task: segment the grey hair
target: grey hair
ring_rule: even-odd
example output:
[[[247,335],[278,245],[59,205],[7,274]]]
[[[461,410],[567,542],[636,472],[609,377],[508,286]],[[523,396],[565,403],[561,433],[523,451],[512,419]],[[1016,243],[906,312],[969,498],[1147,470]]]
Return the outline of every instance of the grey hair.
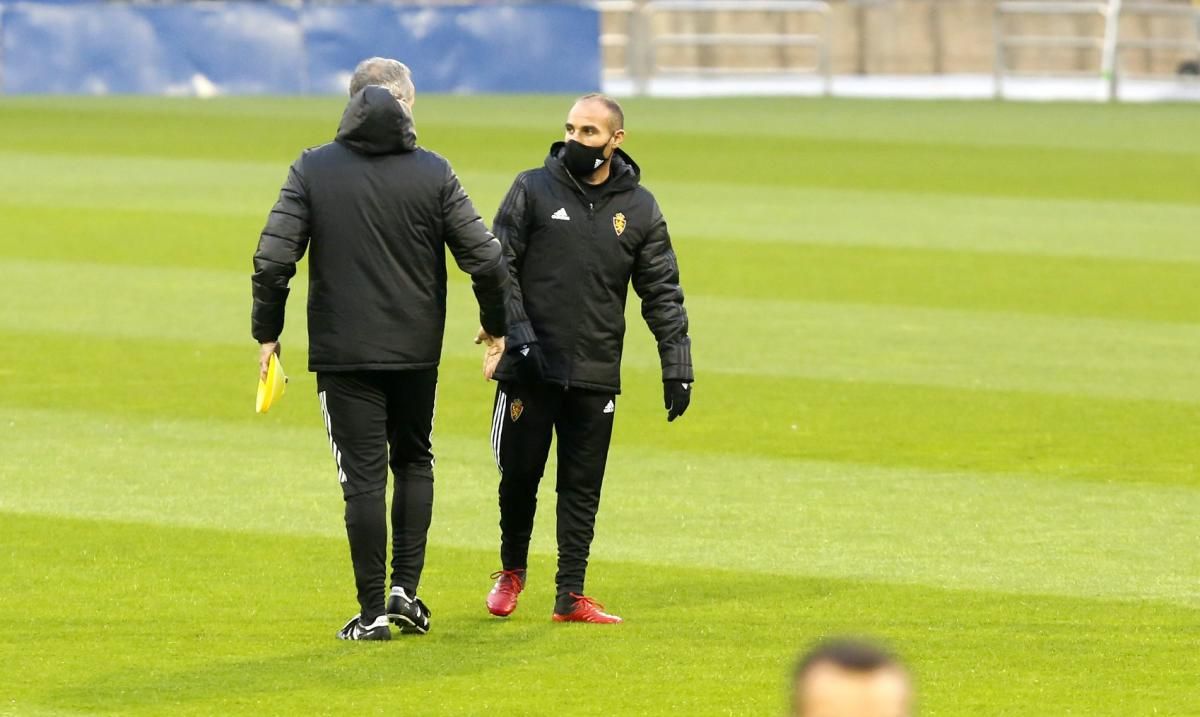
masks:
[[[372,57],[359,63],[355,69],[349,87],[350,96],[356,95],[367,85],[379,85],[386,88],[398,99],[411,103],[415,94],[415,88],[411,76],[411,70],[405,65],[397,60],[379,57]]]

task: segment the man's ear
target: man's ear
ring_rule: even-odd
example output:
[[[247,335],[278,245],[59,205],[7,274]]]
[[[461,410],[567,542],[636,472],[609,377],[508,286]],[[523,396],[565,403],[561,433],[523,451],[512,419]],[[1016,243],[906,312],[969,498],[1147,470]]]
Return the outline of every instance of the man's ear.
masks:
[[[619,147],[623,141],[625,137],[625,131],[623,128],[617,130],[614,134],[612,139],[614,148]]]

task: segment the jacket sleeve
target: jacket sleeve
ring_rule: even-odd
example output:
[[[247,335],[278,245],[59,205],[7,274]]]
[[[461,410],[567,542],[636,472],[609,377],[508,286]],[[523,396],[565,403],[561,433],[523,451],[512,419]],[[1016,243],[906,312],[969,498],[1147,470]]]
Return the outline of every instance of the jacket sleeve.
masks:
[[[290,291],[289,282],[296,272],[296,264],[305,254],[309,241],[310,204],[303,179],[302,157],[292,164],[277,201],[270,211],[253,259],[252,292],[253,300],[251,316],[252,334],[259,343],[277,340],[283,331],[286,301]]]
[[[486,227],[456,175],[447,163],[447,173],[442,190],[442,216],[446,242],[459,268],[472,277],[473,290],[480,308],[480,324],[487,333],[495,337],[504,336],[508,330],[507,308],[509,289],[509,274],[499,241]]]
[[[652,226],[646,239],[639,248],[635,259],[632,277],[633,286],[642,302],[642,315],[657,341],[664,381],[681,381],[690,382],[694,380],[687,316],[676,257],[672,247],[666,222],[656,204],[653,210]]]
[[[527,195],[526,178],[524,174],[517,177],[502,203],[493,222],[493,227],[505,253],[510,277],[510,299],[508,305],[509,327],[508,344],[514,346],[536,342],[537,338],[524,307],[523,294],[520,283],[520,274],[528,237],[528,229],[526,221]]]

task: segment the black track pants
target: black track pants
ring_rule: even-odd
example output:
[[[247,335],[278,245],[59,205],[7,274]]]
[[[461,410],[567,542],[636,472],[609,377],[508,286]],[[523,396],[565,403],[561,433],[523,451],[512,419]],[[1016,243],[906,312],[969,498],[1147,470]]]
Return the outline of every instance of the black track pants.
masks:
[[[502,565],[506,570],[525,568],[536,509],[537,492],[548,456],[553,432],[557,434],[558,473],[556,482],[558,558],[557,588],[560,595],[570,592],[582,594],[615,414],[615,395],[539,384],[503,382],[498,387],[495,402],[492,433],[493,447],[501,474],[499,490]]]
[[[321,372],[317,375],[318,395],[345,501],[345,522],[361,612],[365,622],[384,614],[387,540],[388,534],[386,492],[389,465],[396,480],[391,512],[392,542],[391,583],[414,595],[422,572],[433,501],[433,457],[431,445],[437,377],[437,368],[407,371]]]

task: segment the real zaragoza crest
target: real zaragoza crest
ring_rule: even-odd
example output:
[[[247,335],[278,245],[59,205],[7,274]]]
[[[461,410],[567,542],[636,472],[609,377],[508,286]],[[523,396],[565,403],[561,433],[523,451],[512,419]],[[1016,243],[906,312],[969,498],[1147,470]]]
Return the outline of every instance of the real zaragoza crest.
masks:
[[[617,236],[621,236],[627,225],[626,218],[623,213],[618,212],[614,216],[612,221],[615,232]]]
[[[523,413],[524,407],[523,401],[520,399],[515,399],[510,406],[510,414],[513,422],[517,421]]]

